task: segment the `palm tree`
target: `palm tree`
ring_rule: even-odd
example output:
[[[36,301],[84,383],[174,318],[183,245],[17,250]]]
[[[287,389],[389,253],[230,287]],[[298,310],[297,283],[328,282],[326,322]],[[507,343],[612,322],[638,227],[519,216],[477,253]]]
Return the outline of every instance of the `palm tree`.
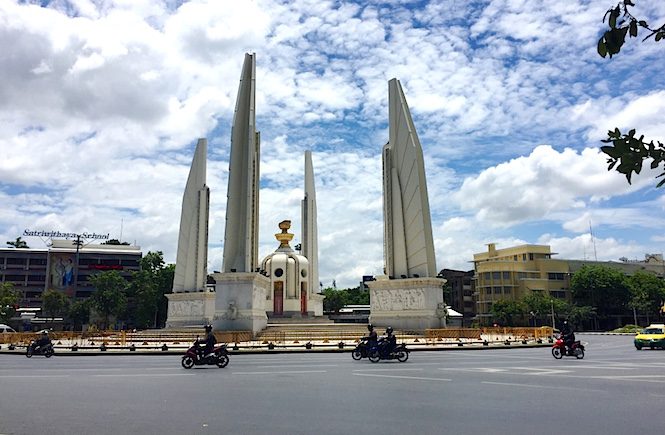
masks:
[[[9,246],[12,246],[18,249],[29,249],[29,247],[25,241],[20,237],[17,237],[15,241],[8,241],[5,243]]]

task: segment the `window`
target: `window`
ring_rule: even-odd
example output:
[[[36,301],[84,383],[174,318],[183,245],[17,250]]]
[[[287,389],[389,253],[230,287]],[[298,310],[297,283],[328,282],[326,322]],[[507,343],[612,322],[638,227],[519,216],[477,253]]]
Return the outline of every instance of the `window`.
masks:
[[[496,286],[494,287],[493,288],[493,293],[496,294],[501,294],[501,288],[502,287]]]
[[[502,274],[504,282],[510,280],[511,276],[510,277],[511,273],[508,271],[504,271]]]
[[[274,271],[274,275],[277,277],[281,277],[283,274],[283,269],[279,268],[278,268]]]
[[[526,254],[522,254],[522,260],[525,261],[526,261]]]
[[[565,277],[564,273],[554,272],[549,272],[548,275],[548,279],[551,280],[558,280],[563,281]]]
[[[514,261],[518,261],[518,256],[516,255],[514,255],[513,258]]]
[[[489,281],[491,276],[490,272],[484,272],[483,274],[483,278],[487,281]]]
[[[47,262],[46,259],[40,258],[34,258],[30,259],[30,265],[40,265],[45,266]]]
[[[500,280],[501,276],[501,272],[495,271],[496,272],[492,272],[492,279],[497,281]]]
[[[533,253],[529,253],[529,260],[532,261],[534,260],[534,255]]]
[[[550,293],[551,296],[558,299],[565,299],[566,295],[566,292],[563,290],[551,290]]]
[[[6,260],[6,264],[9,265],[25,265],[26,263],[26,259],[24,258],[7,258]]]

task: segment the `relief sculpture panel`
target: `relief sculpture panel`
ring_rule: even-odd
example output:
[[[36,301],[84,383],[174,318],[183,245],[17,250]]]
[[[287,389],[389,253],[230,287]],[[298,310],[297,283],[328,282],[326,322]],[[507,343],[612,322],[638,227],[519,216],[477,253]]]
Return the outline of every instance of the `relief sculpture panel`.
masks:
[[[202,300],[195,301],[169,301],[168,310],[168,317],[171,318],[179,317],[202,316],[204,315],[204,304]]]
[[[373,292],[375,306],[379,311],[421,310],[425,308],[425,293],[423,289],[403,289],[401,290],[391,289],[379,290]]]

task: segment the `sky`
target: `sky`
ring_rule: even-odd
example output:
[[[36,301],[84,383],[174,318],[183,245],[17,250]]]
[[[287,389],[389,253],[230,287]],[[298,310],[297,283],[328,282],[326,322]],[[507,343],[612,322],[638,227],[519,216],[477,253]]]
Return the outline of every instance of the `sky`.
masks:
[[[0,241],[13,241],[27,229],[106,233],[150,251],[163,251],[166,262],[175,262],[182,195],[198,138],[207,138],[210,203],[208,272],[221,270],[232,117],[245,52],[256,53],[256,128],[261,132],[260,258],[277,249],[278,221],[291,219],[294,244],[300,242],[300,203],[304,194],[304,151],[312,150],[317,198],[320,276],[323,286],[356,287],[362,276],[383,274],[383,238],[381,149],[388,139],[388,79],[400,79],[423,148],[437,268],[472,270],[473,254],[486,251],[488,242],[500,249],[522,244],[548,244],[560,259],[643,259],[645,254],[665,252],[665,189],[656,189],[658,171],[645,170],[629,185],[622,174],[607,171],[606,157],[598,150],[609,129],[636,129],[649,140],[665,141],[665,44],[631,39],[612,60],[598,57],[595,46],[604,29],[603,15],[617,0],[569,1],[451,0],[427,1],[266,1],[84,0],[0,1]],[[634,15],[658,26],[665,22],[665,1],[637,0]],[[24,236],[31,248],[46,248],[47,239]]]

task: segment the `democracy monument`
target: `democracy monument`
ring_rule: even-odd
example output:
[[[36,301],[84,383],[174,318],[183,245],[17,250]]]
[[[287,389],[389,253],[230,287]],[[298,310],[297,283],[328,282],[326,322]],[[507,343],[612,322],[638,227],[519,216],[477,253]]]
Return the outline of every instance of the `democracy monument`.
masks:
[[[307,318],[323,316],[323,295],[319,294],[318,239],[315,187],[311,151],[305,153],[304,199],[301,204],[301,251],[297,253],[288,245],[294,235],[288,232],[292,223],[288,219],[279,223],[278,248],[259,262],[258,258],[260,133],[256,130],[255,113],[256,58],[254,53],[245,55],[240,81],[232,128],[222,272],[211,274],[215,282],[213,291],[207,284],[209,189],[206,185],[207,140],[198,140],[183,197],[173,291],[168,296],[167,327],[196,326],[211,323],[217,330],[249,330],[256,333],[266,328],[269,318]],[[380,326],[390,325],[400,329],[421,329],[445,326],[442,286],[446,281],[437,277],[422,149],[399,81],[393,78],[389,83],[389,140],[383,149],[384,242],[384,274],[369,283],[371,312],[370,321]]]

